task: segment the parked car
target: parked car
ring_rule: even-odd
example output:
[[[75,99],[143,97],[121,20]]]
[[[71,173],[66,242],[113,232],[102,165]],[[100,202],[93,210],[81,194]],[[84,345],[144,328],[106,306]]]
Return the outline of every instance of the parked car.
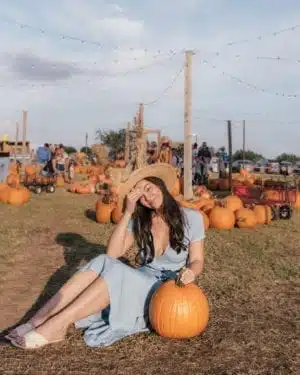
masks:
[[[285,175],[292,175],[293,173],[293,164],[290,162],[286,161],[282,161],[281,163],[280,161],[280,174]]]
[[[269,160],[269,163],[267,164],[265,172],[269,174],[280,174],[280,163],[278,161],[274,160]]]
[[[261,160],[256,163],[255,162],[254,168],[254,172],[265,173],[266,171],[267,166],[269,162],[268,160]]]
[[[239,173],[241,169],[246,169],[249,173],[253,172],[254,168],[254,164],[252,161],[248,160],[237,160],[233,162],[232,167],[232,171],[235,173]]]
[[[300,175],[300,162],[296,162],[293,168],[293,173],[297,175]]]

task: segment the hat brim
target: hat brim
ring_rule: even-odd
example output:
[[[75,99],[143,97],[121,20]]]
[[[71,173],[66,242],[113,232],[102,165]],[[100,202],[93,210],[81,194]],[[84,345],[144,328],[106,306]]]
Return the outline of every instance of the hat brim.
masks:
[[[120,186],[119,193],[119,205],[123,208],[124,201],[127,195],[134,187],[138,182],[148,177],[157,177],[161,179],[165,184],[170,193],[173,189],[177,179],[177,170],[172,165],[164,163],[160,163],[156,164],[152,164],[147,166],[140,169],[135,170],[130,176],[127,181],[126,181]]]

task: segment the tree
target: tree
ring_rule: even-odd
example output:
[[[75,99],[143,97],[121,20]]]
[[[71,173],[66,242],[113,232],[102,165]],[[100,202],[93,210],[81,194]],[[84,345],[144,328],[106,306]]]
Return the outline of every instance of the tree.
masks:
[[[283,153],[279,155],[278,155],[276,159],[278,162],[287,161],[293,163],[294,163],[300,160],[300,157],[294,154]]]
[[[83,152],[89,154],[92,152],[91,148],[89,147],[83,146],[85,147],[81,147],[80,152]]]
[[[115,158],[117,153],[123,151],[124,151],[125,145],[125,141],[126,131],[125,129],[121,129],[117,131],[113,130],[102,130],[100,129],[96,131],[96,140],[100,140],[100,142],[106,145],[110,149],[109,156],[113,158]]]
[[[77,151],[77,149],[72,146],[64,146],[64,149],[67,154],[76,153]]]
[[[242,160],[244,156],[246,160],[254,161],[255,162],[261,159],[264,159],[264,156],[255,152],[251,150],[249,150],[245,151],[245,157],[243,151],[244,150],[238,150],[232,155],[232,159],[233,161],[238,160]]]

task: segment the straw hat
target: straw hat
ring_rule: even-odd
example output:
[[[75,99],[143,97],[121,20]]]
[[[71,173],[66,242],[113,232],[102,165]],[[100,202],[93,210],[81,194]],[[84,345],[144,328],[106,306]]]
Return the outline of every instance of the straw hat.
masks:
[[[163,180],[166,185],[167,189],[171,192],[177,179],[177,170],[172,165],[164,163],[157,164],[152,164],[142,168],[135,170],[125,182],[120,186],[119,195],[119,204],[123,207],[124,200],[126,196],[138,182],[148,177],[157,177]]]

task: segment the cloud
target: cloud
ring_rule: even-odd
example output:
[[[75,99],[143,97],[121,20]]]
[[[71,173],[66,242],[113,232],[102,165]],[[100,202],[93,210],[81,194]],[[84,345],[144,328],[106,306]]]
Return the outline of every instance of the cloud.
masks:
[[[30,53],[23,52],[25,53],[20,53],[13,56],[9,55],[5,58],[8,65],[8,70],[16,74],[16,78],[34,81],[56,81],[68,79],[73,76],[82,74],[84,72],[80,69],[75,67],[70,64],[58,61],[52,60],[47,60]]]
[[[136,113],[139,102],[153,103],[145,106],[145,123],[148,128],[160,128],[175,140],[183,139],[183,104],[184,100],[183,73],[167,91],[166,89],[184,64],[184,49],[193,49],[197,52],[193,59],[193,133],[197,133],[200,141],[204,140],[216,146],[227,144],[226,120],[233,119],[233,148],[240,148],[242,144],[241,120],[246,119],[246,142],[248,147],[271,156],[287,150],[298,153],[300,134],[300,129],[297,122],[300,118],[299,100],[274,95],[277,93],[298,93],[300,48],[298,42],[300,29],[274,35],[273,31],[287,28],[300,22],[300,3],[295,0],[289,0],[289,7],[281,0],[252,1],[249,5],[237,0],[170,0],[146,2],[121,1],[110,3],[103,1],[56,0],[42,4],[29,0],[22,6],[22,2],[3,0],[0,5],[0,23],[3,31],[0,37],[0,133],[6,131],[13,137],[14,131],[9,124],[20,118],[21,109],[29,109],[29,137],[34,143],[51,142],[82,146],[87,131],[91,142],[97,128],[122,128]],[[258,56],[284,56],[288,61],[258,60]],[[229,46],[228,42],[245,39],[250,41]],[[31,27],[20,27],[22,23]]]

